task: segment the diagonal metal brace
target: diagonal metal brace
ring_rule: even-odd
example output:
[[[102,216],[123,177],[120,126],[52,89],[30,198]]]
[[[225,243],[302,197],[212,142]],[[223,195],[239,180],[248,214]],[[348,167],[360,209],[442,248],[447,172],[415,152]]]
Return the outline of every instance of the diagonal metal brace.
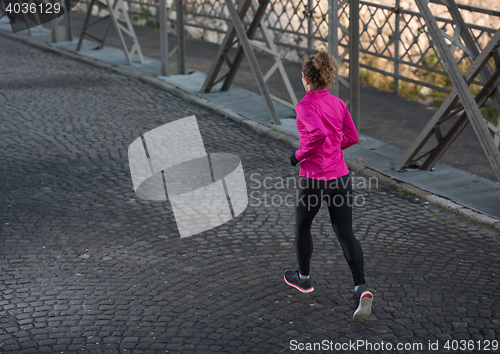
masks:
[[[217,83],[223,82],[221,91],[228,91],[235,77],[245,55],[256,79],[260,91],[272,119],[275,124],[281,124],[280,118],[273,101],[274,100],[293,108],[297,102],[295,95],[287,76],[282,63],[263,18],[270,0],[261,0],[257,6],[255,0],[245,0],[239,3],[238,12],[236,9],[232,0],[226,0],[226,5],[230,14],[232,22],[217,53],[216,58],[213,63],[202,86],[202,92],[209,92]],[[291,103],[273,96],[270,92],[266,82],[276,70],[280,73],[288,93],[290,97]],[[274,56],[275,63],[267,73],[263,75],[253,50],[254,46]],[[250,7],[252,7],[254,14],[251,22],[246,31],[242,21]],[[228,53],[231,48],[239,41],[239,47],[233,60],[230,60]],[[217,77],[224,63],[228,65],[229,71],[218,80]],[[258,30],[261,32],[264,42],[263,44],[253,40]]]
[[[430,157],[422,165],[422,169],[430,170],[443,154],[453,141],[448,141],[445,145],[440,143],[429,156],[429,153],[422,155],[415,159],[415,157],[432,136],[439,128],[440,124],[455,114],[456,112],[452,113],[452,109],[459,100],[458,91],[454,88],[443,103],[436,112],[397,164],[394,169],[399,171],[406,167],[410,166],[426,156]],[[481,72],[487,64],[490,58],[496,54],[500,43],[500,29],[493,37],[484,49],[477,57],[471,66],[464,75],[467,85],[471,84],[474,80]],[[498,73],[498,69],[490,78],[476,98],[478,105],[482,106],[486,100],[478,100],[482,93],[486,94],[487,98],[491,97],[494,93],[498,93],[498,86],[497,82],[494,78]],[[467,116],[459,118],[459,121],[466,120],[464,127],[468,122]],[[459,133],[458,134],[448,136],[456,138]],[[456,128],[455,125],[452,129]],[[459,122],[454,124],[460,124]]]
[[[84,36],[88,36],[98,41],[99,45],[96,49],[102,49],[109,30],[110,23],[112,22],[118,34],[126,58],[129,64],[133,65],[133,56],[137,54],[141,63],[144,63],[144,58],[136,35],[128,13],[124,5],[123,0],[116,0],[112,4],[112,0],[108,0],[104,3],[98,0],[91,0],[86,16],[82,30],[76,50],[79,52]],[[89,23],[92,10],[94,4],[109,11],[109,15],[101,18],[91,23]],[[88,28],[98,23],[107,20],[106,28],[102,38],[100,38],[88,32]],[[132,48],[129,50],[123,35],[127,35],[132,41]],[[120,12],[122,12],[125,24],[125,26],[118,22],[118,17]]]
[[[94,49],[102,49],[111,23],[110,15],[109,14],[94,21],[95,22],[90,22],[90,18],[92,13],[92,10],[95,5],[102,9],[107,9],[107,5],[102,2],[98,0],[91,0],[88,6],[86,15],[81,33],[79,39],[77,46],[76,51],[80,51],[82,43],[85,36],[88,36],[97,41],[100,44]],[[89,28],[98,23],[106,20],[106,28],[104,33],[102,37],[100,38],[93,34],[89,33]]]
[[[500,181],[500,154],[481,113],[478,105],[468,86],[468,82],[462,73],[442,34],[434,16],[428,6],[428,0],[416,0],[417,5],[426,22],[430,34],[436,45],[436,49],[441,57],[443,65],[448,73],[452,81],[457,92],[458,97],[462,103],[472,126],[478,138],[482,148],[486,156],[489,161],[498,180]]]

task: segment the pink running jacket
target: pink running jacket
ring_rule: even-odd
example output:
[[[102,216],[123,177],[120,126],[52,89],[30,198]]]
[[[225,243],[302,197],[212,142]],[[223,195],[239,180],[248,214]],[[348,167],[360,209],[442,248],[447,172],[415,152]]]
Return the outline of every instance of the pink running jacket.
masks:
[[[349,173],[342,151],[358,142],[359,138],[355,126],[345,103],[337,97],[329,93],[327,89],[308,91],[305,96],[295,107],[297,115],[296,123],[299,133],[300,149],[295,152],[296,159],[301,162],[299,176],[320,180],[332,180],[345,175]]]

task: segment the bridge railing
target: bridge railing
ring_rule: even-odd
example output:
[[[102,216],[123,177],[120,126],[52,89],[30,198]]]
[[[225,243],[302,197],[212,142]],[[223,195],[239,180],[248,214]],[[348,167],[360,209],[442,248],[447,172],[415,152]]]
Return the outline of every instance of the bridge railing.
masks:
[[[389,89],[398,94],[401,80],[442,92],[450,92],[444,85],[448,77],[441,64],[441,60],[425,30],[425,22],[413,0],[384,0],[383,4],[373,1],[360,1],[360,67],[369,71],[381,74],[390,82]],[[336,28],[329,27],[330,16],[334,16],[332,8],[337,10],[336,17],[338,45],[337,51],[342,72],[342,62],[347,62],[348,54],[349,0],[272,0],[265,18],[280,53],[286,59],[301,61],[306,54],[322,49],[328,49],[328,39]],[[230,18],[224,0],[185,0],[184,4],[185,22],[186,30],[193,35],[209,41],[220,42],[227,28]],[[463,4],[456,2],[480,50],[486,45],[500,24],[500,11]],[[135,15],[158,20],[158,0],[126,0],[132,19]],[[430,6],[443,7],[442,17],[437,18],[439,24],[445,29],[454,25],[444,6],[434,3]],[[469,65],[465,52],[457,46],[455,55],[462,64],[464,72]],[[175,0],[167,0],[167,5],[175,12]],[[175,21],[175,13],[171,12],[170,20]],[[431,81],[426,73],[435,74]]]

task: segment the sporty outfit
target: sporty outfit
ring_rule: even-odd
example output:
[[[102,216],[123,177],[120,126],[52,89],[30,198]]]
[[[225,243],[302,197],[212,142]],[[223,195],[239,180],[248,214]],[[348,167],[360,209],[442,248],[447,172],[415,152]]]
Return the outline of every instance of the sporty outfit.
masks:
[[[363,318],[370,314],[372,295],[365,287],[363,255],[361,247],[352,230],[352,210],[353,194],[347,166],[342,151],[358,142],[359,138],[354,124],[346,105],[341,99],[329,93],[327,89],[308,91],[305,96],[296,106],[297,118],[296,122],[299,133],[300,147],[291,158],[291,164],[300,160],[300,170],[296,198],[296,232],[295,243],[299,268],[299,272],[289,271],[285,272],[285,282],[303,292],[310,292],[314,290],[311,279],[301,279],[300,275],[308,277],[313,247],[311,228],[312,221],[322,205],[322,201],[326,201],[333,228],[343,250],[344,255],[350,267],[355,285],[360,292],[355,294],[356,306],[355,318]]]

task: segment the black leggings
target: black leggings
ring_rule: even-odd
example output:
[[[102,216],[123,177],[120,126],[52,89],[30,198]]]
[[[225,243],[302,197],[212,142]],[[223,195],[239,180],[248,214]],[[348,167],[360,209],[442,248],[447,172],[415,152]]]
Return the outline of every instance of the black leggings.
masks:
[[[364,273],[363,253],[359,243],[355,237],[352,230],[352,214],[353,194],[349,174],[330,181],[322,181],[301,177],[298,182],[295,208],[296,206],[296,234],[295,243],[300,273],[305,276],[309,275],[310,267],[310,261],[313,251],[313,244],[311,232],[312,221],[320,209],[323,199],[327,203],[330,217],[333,228],[343,250],[344,256],[351,270],[355,286],[365,284]]]

